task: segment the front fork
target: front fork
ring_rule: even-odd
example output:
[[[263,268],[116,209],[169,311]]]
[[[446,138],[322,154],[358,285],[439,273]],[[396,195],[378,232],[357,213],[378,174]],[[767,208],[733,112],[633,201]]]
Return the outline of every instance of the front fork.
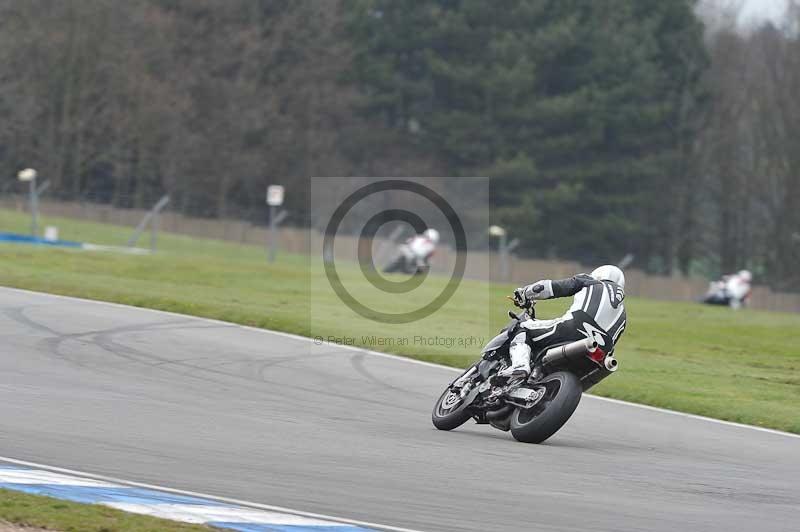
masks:
[[[460,388],[464,386],[471,378],[475,374],[477,370],[477,366],[473,365],[472,367],[460,376],[453,381],[450,386],[452,387],[456,387]]]

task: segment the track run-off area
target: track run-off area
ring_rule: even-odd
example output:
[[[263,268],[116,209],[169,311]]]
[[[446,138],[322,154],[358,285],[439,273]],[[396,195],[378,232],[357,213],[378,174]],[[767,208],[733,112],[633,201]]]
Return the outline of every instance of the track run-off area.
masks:
[[[429,420],[432,404],[455,373],[451,369],[381,354],[329,345],[315,345],[307,339],[205,319],[0,287],[0,456],[137,482],[370,523],[432,532],[458,530],[650,531],[797,531],[800,514],[800,437],[585,396],[569,424],[543,445],[518,444],[506,433],[470,423],[451,433],[436,431]]]

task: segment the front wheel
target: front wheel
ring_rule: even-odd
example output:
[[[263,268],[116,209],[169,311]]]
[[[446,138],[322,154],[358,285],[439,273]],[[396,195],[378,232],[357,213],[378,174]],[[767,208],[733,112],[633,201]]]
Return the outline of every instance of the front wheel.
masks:
[[[383,270],[384,273],[394,273],[398,272],[405,271],[405,260],[403,256],[400,256],[393,261],[387,266]]]
[[[435,427],[440,430],[453,430],[469,420],[472,416],[468,408],[471,402],[467,403],[459,390],[454,390],[450,384],[435,404],[432,414],[432,422]],[[472,367],[467,371],[472,371]],[[469,397],[468,393],[465,397]]]
[[[582,391],[581,381],[572,372],[562,371],[549,375],[536,385],[536,388],[544,386],[545,392],[541,399],[532,407],[526,409],[518,408],[511,414],[510,431],[516,440],[528,443],[541,443],[558,431],[572,415],[580,402]]]

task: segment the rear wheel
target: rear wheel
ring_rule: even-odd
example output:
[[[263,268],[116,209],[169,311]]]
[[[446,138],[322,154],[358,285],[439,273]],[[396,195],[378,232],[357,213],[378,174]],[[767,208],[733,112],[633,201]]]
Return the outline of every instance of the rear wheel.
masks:
[[[469,405],[462,396],[459,389],[453,389],[452,384],[444,392],[437,401],[432,412],[432,421],[434,426],[440,430],[451,430],[457,428],[471,418],[471,414],[468,409]]]
[[[531,443],[541,443],[558,431],[572,415],[580,402],[582,391],[580,380],[571,372],[562,371],[546,376],[536,387],[544,386],[545,392],[541,399],[533,406],[527,409],[517,408],[511,415],[510,430],[515,439],[522,442]]]

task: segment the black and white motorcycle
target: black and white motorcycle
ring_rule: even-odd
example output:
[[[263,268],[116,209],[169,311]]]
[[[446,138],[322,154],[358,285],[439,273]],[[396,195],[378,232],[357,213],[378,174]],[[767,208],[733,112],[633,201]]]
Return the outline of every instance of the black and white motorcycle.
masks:
[[[594,339],[588,338],[559,345],[550,345],[531,355],[531,375],[526,379],[509,380],[496,374],[510,364],[509,348],[512,339],[522,328],[521,324],[535,315],[532,301],[519,315],[509,312],[511,320],[503,330],[483,348],[481,359],[450,383],[436,403],[432,413],[432,422],[439,430],[453,430],[472,418],[479,424],[489,424],[498,429],[510,432],[516,440],[529,443],[541,443],[560,429],[576,410],[583,392],[617,370],[618,364],[611,350],[606,354]]]

